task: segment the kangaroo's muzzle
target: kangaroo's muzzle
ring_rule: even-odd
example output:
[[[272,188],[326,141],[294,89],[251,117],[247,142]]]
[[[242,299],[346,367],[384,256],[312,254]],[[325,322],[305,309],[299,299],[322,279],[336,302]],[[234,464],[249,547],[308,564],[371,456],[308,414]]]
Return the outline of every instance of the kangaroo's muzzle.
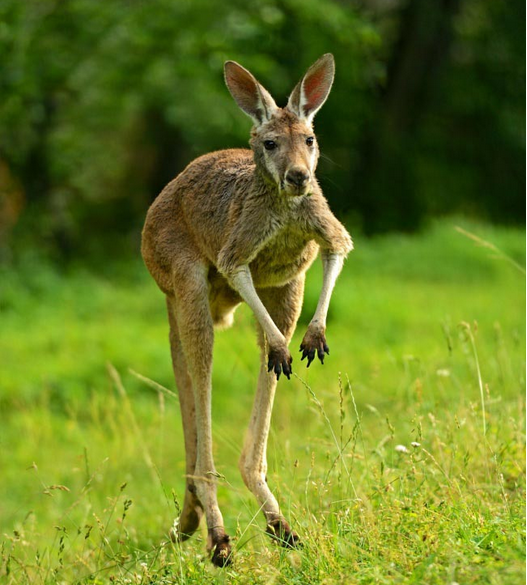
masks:
[[[286,172],[285,179],[286,188],[289,193],[295,195],[302,195],[307,192],[310,182],[310,174],[306,169],[298,167],[293,167]]]

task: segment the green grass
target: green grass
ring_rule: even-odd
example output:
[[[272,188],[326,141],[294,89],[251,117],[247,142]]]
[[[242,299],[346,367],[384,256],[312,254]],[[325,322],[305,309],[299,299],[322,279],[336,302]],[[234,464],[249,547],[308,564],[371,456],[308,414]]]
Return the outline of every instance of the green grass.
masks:
[[[287,552],[268,541],[258,507],[239,476],[237,463],[253,397],[259,362],[252,317],[246,306],[238,310],[234,328],[216,335],[213,405],[216,465],[220,473],[219,500],[235,550],[234,565],[219,571],[208,562],[203,532],[179,547],[166,538],[183,494],[184,454],[177,399],[136,376],[133,371],[173,391],[164,300],[139,261],[123,265],[103,264],[99,270],[51,268],[36,255],[0,270],[0,529],[1,541],[0,583],[285,583],[524,584],[525,578],[525,276],[515,265],[453,229],[456,222],[497,246],[507,257],[525,266],[525,232],[444,219],[417,237],[392,235],[367,241],[359,237],[337,286],[330,312],[327,338],[332,352],[324,366],[314,363],[308,371],[295,355],[293,379],[279,382],[269,449],[269,482],[289,519],[303,538],[304,549]],[[310,272],[303,314],[291,346],[295,353],[316,304],[322,274],[318,262]]]

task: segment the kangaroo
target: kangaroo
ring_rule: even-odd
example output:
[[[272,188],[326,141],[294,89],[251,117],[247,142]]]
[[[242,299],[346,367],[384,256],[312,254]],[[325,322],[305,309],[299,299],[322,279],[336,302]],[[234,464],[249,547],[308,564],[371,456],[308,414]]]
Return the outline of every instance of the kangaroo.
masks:
[[[326,53],[309,68],[293,91],[285,108],[279,108],[269,93],[250,72],[232,60],[225,63],[224,70],[226,84],[237,105],[253,119],[250,148],[222,150],[199,157],[165,187],[149,209],[143,231],[142,252],[145,264],[166,298],[170,331],[170,347],[182,418],[186,456],[186,491],[182,510],[171,531],[172,540],[184,541],[195,532],[204,513],[208,530],[207,547],[214,565],[222,567],[231,561],[231,546],[217,501],[211,427],[211,380],[214,328],[232,325],[235,308],[244,300],[256,316],[261,362],[255,400],[239,464],[243,481],[256,498],[267,522],[266,532],[284,547],[297,547],[301,542],[281,513],[279,505],[268,486],[266,452],[275,389],[281,374],[290,379],[292,358],[288,347],[302,307],[305,273],[321,249],[324,279],[318,304],[299,349],[308,367],[317,355],[321,363],[329,352],[325,337],[326,319],[330,298],[344,260],[353,247],[350,235],[330,210],[314,175],[320,152],[313,131],[313,118],[326,100],[334,79],[334,58]]]

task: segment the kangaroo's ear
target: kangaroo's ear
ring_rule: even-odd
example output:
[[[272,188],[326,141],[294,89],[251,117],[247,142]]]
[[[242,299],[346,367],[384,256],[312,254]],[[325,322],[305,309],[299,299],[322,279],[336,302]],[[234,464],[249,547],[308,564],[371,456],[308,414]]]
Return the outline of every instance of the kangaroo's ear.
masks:
[[[335,67],[333,55],[328,53],[319,58],[308,70],[301,81],[297,85],[293,91],[288,101],[287,108],[301,118],[311,123],[315,115],[325,102],[329,94],[333,82]]]
[[[225,78],[226,84],[231,94],[238,105],[242,110],[252,118],[256,126],[258,126],[269,120],[277,108],[276,104],[271,96],[264,87],[259,84],[255,78],[250,72],[234,61],[226,61],[224,68]]]

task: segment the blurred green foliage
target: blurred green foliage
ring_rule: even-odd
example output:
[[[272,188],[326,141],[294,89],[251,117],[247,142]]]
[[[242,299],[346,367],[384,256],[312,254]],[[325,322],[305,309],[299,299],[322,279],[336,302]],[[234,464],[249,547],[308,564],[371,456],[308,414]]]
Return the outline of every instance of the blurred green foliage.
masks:
[[[237,108],[223,84],[223,61],[235,58],[254,73],[281,105],[306,68],[322,53],[333,52],[337,63],[337,78],[330,101],[317,117],[317,130],[325,156],[319,167],[319,178],[334,208],[364,230],[414,229],[427,214],[464,210],[499,220],[523,220],[524,100],[524,3],[499,0],[320,1],[316,0],[225,0],[221,5],[211,0],[115,0],[107,3],[88,0],[2,0],[0,8],[0,250],[13,252],[22,235],[58,250],[65,256],[100,244],[103,251],[111,238],[116,247],[136,246],[142,219],[151,200],[194,156],[210,150],[247,144],[250,122]]]

